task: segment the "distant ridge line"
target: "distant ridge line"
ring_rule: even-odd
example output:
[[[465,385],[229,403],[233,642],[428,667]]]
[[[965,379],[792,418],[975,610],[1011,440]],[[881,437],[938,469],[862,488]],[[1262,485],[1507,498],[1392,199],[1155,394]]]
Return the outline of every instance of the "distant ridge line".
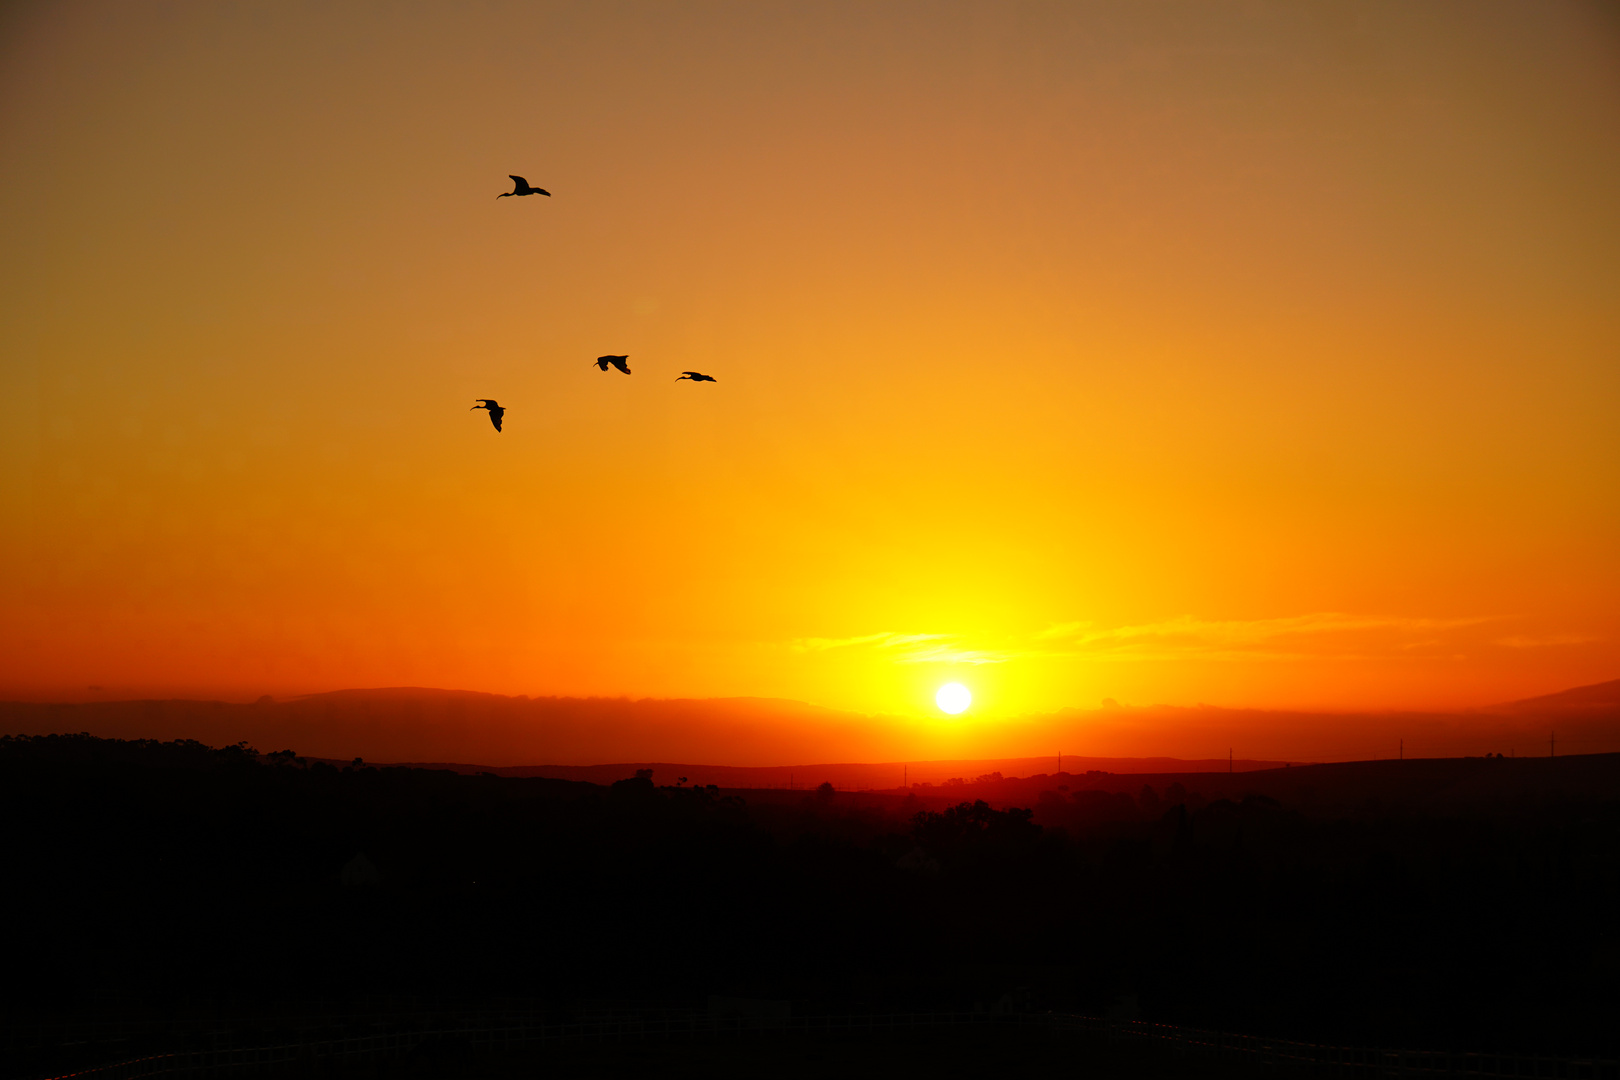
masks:
[[[1571,688],[1555,693],[1517,700],[1493,707],[1489,711],[1532,711],[1549,708],[1592,708],[1612,706],[1620,706],[1620,679]]]
[[[114,692],[91,686],[89,701],[0,701],[0,734],[86,733],[102,737],[197,741],[212,745],[245,743],[268,753],[289,749],[310,758],[430,763],[460,771],[616,779],[640,767],[702,783],[799,786],[802,771],[839,786],[897,789],[905,780],[934,784],[995,773],[1022,776],[1055,774],[1061,749],[1064,772],[1164,773],[1249,772],[1299,763],[1423,757],[1602,753],[1620,751],[1620,679],[1519,701],[1456,712],[1320,712],[1212,707],[1128,706],[996,719],[944,739],[938,725],[924,718],[861,715],[790,700],[752,697],[715,698],[535,697],[419,687],[344,689],[275,700],[268,693],[251,703],[168,698],[113,699]],[[1230,747],[1265,756],[1226,761]],[[947,746],[963,758],[937,757]]]
[[[734,766],[652,761],[570,765],[489,766],[447,762],[391,762],[399,767],[447,770],[469,775],[485,773],[503,777],[532,777],[605,783],[634,776],[638,770],[652,769],[654,784],[675,784],[683,775],[689,784],[715,784],[722,787],[787,787],[812,788],[825,781],[839,788],[900,789],[903,783],[940,785],[954,777],[970,783],[984,776],[1000,773],[1004,778],[1058,777],[1056,754],[1050,758],[954,759],[868,763],[842,762],[770,766]],[[1123,758],[1096,758],[1064,755],[1064,776],[1083,776],[1089,772],[1135,775],[1226,773],[1230,767],[1227,759]],[[1296,762],[1233,759],[1230,769],[1241,773],[1283,768]]]

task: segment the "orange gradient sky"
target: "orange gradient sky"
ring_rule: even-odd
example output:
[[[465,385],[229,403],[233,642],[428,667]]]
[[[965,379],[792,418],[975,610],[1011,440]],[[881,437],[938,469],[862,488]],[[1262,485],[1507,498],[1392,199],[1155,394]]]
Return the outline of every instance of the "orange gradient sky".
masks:
[[[14,4],[0,25],[0,694],[286,695],[355,686],[425,685],[520,694],[785,697],[869,713],[933,716],[936,687],[963,681],[977,698],[960,724],[1100,701],[1350,708],[1478,705],[1620,676],[1620,25],[1613,6],[1569,4],[535,4]],[[555,196],[495,200],[515,171]],[[484,396],[509,408],[503,434],[467,406]],[[633,377],[587,367],[601,353],[629,353]],[[673,382],[688,367],[717,375],[715,385]]]

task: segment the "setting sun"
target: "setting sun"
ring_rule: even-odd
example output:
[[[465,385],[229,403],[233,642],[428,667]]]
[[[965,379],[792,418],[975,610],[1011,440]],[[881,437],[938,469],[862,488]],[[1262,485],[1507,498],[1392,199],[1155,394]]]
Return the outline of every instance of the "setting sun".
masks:
[[[1613,283],[1620,274],[1620,45],[1603,4],[1386,6],[1183,4],[708,5],[523,3],[305,6],[90,3],[5,5],[35,14],[0,19],[0,229],[27,284],[0,291],[0,700],[253,700],[410,685],[549,700],[788,701],[870,719],[824,729],[812,711],[760,725],[757,762],[944,753],[915,739],[983,738],[990,756],[1046,750],[1021,717],[1069,717],[1106,699],[1164,706],[1348,710],[1471,709],[1601,682],[1620,674],[1620,410]],[[942,725],[927,688],[968,677],[976,724]],[[110,162],[140,180],[99,202],[61,181]],[[592,761],[650,753],[639,730],[590,743]],[[695,727],[655,729],[694,755]],[[373,184],[379,170],[410,168],[411,184]],[[258,180],[250,213],[236,185],[249,170]]]
[[[952,682],[941,686],[936,694],[935,701],[939,708],[945,712],[953,715],[962,713],[971,705],[972,695],[969,689],[960,683]]]

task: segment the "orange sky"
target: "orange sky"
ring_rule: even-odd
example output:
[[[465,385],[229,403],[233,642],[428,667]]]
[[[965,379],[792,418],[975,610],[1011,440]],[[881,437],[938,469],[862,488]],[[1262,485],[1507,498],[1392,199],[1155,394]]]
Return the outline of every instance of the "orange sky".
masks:
[[[869,713],[933,716],[933,689],[957,678],[978,696],[962,724],[1100,701],[1338,708],[1458,707],[1620,677],[1620,18],[1597,4],[41,4],[0,14],[0,694],[286,695],[353,686],[424,685],[531,694],[785,697]],[[513,171],[555,196],[496,200]],[[509,408],[503,434],[467,406],[485,396]],[[587,367],[601,353],[629,353],[633,377]],[[717,375],[714,386],[672,381],[688,367]]]

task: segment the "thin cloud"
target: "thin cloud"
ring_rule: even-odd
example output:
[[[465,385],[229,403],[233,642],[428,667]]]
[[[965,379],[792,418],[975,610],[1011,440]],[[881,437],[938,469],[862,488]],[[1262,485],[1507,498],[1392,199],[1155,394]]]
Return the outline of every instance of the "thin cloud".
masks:
[[[1603,639],[1594,636],[1566,634],[1538,638],[1526,636],[1513,636],[1497,639],[1492,643],[1503,647],[1519,649],[1574,645],[1595,642]]]
[[[1484,618],[1438,619],[1369,617],[1330,612],[1257,620],[1202,620],[1187,616],[1152,623],[1079,633],[1075,638],[1082,643],[1147,638],[1183,638],[1215,643],[1245,643],[1269,641],[1284,637],[1373,630],[1392,630],[1404,633],[1450,629],[1485,622]]]
[[[938,663],[983,664],[1002,663],[1015,657],[1015,653],[961,647],[956,637],[940,634],[883,632],[844,638],[806,638],[793,641],[790,647],[797,652],[816,652],[848,648],[868,648],[894,651],[893,661],[897,663]]]
[[[1069,637],[1073,636],[1093,625],[1091,621],[1074,621],[1055,625],[1033,635],[1035,640],[1046,640]]]
[[[909,649],[896,659],[901,663],[945,663],[978,665],[1004,663],[1020,655],[1014,652],[958,648],[954,645],[944,643]]]
[[[887,648],[893,648],[920,645],[925,643],[948,640],[947,635],[931,634],[909,634],[905,635],[891,635],[889,640],[883,643],[880,647]]]
[[[1099,659],[1158,660],[1193,658],[1216,660],[1282,660],[1335,655],[1362,657],[1391,649],[1403,650],[1438,645],[1446,632],[1491,621],[1482,617],[1448,619],[1364,616],[1333,612],[1253,620],[1208,620],[1183,616],[1151,623],[1094,629],[1083,623],[1062,624],[1036,636],[1050,640],[1063,638],[1071,648],[1066,655]],[[1330,638],[1352,647],[1333,654],[1323,649]]]
[[[897,636],[891,632],[878,633],[839,639],[827,638],[807,638],[795,639],[791,644],[791,648],[798,652],[819,651],[868,645],[880,645]]]
[[[1493,621],[1486,617],[1446,618],[1365,616],[1336,612],[1319,612],[1294,616],[1249,620],[1208,620],[1186,615],[1148,623],[1101,628],[1084,619],[1056,624],[1028,636],[1031,648],[1006,647],[992,648],[951,634],[882,632],[843,638],[805,638],[790,643],[795,652],[813,652],[851,648],[883,651],[896,663],[999,664],[1021,659],[1082,659],[1096,661],[1285,661],[1309,659],[1353,660],[1405,655],[1456,646],[1455,631]],[[1543,639],[1503,638],[1495,644],[1518,648],[1556,644],[1572,644],[1591,639],[1564,637]]]

